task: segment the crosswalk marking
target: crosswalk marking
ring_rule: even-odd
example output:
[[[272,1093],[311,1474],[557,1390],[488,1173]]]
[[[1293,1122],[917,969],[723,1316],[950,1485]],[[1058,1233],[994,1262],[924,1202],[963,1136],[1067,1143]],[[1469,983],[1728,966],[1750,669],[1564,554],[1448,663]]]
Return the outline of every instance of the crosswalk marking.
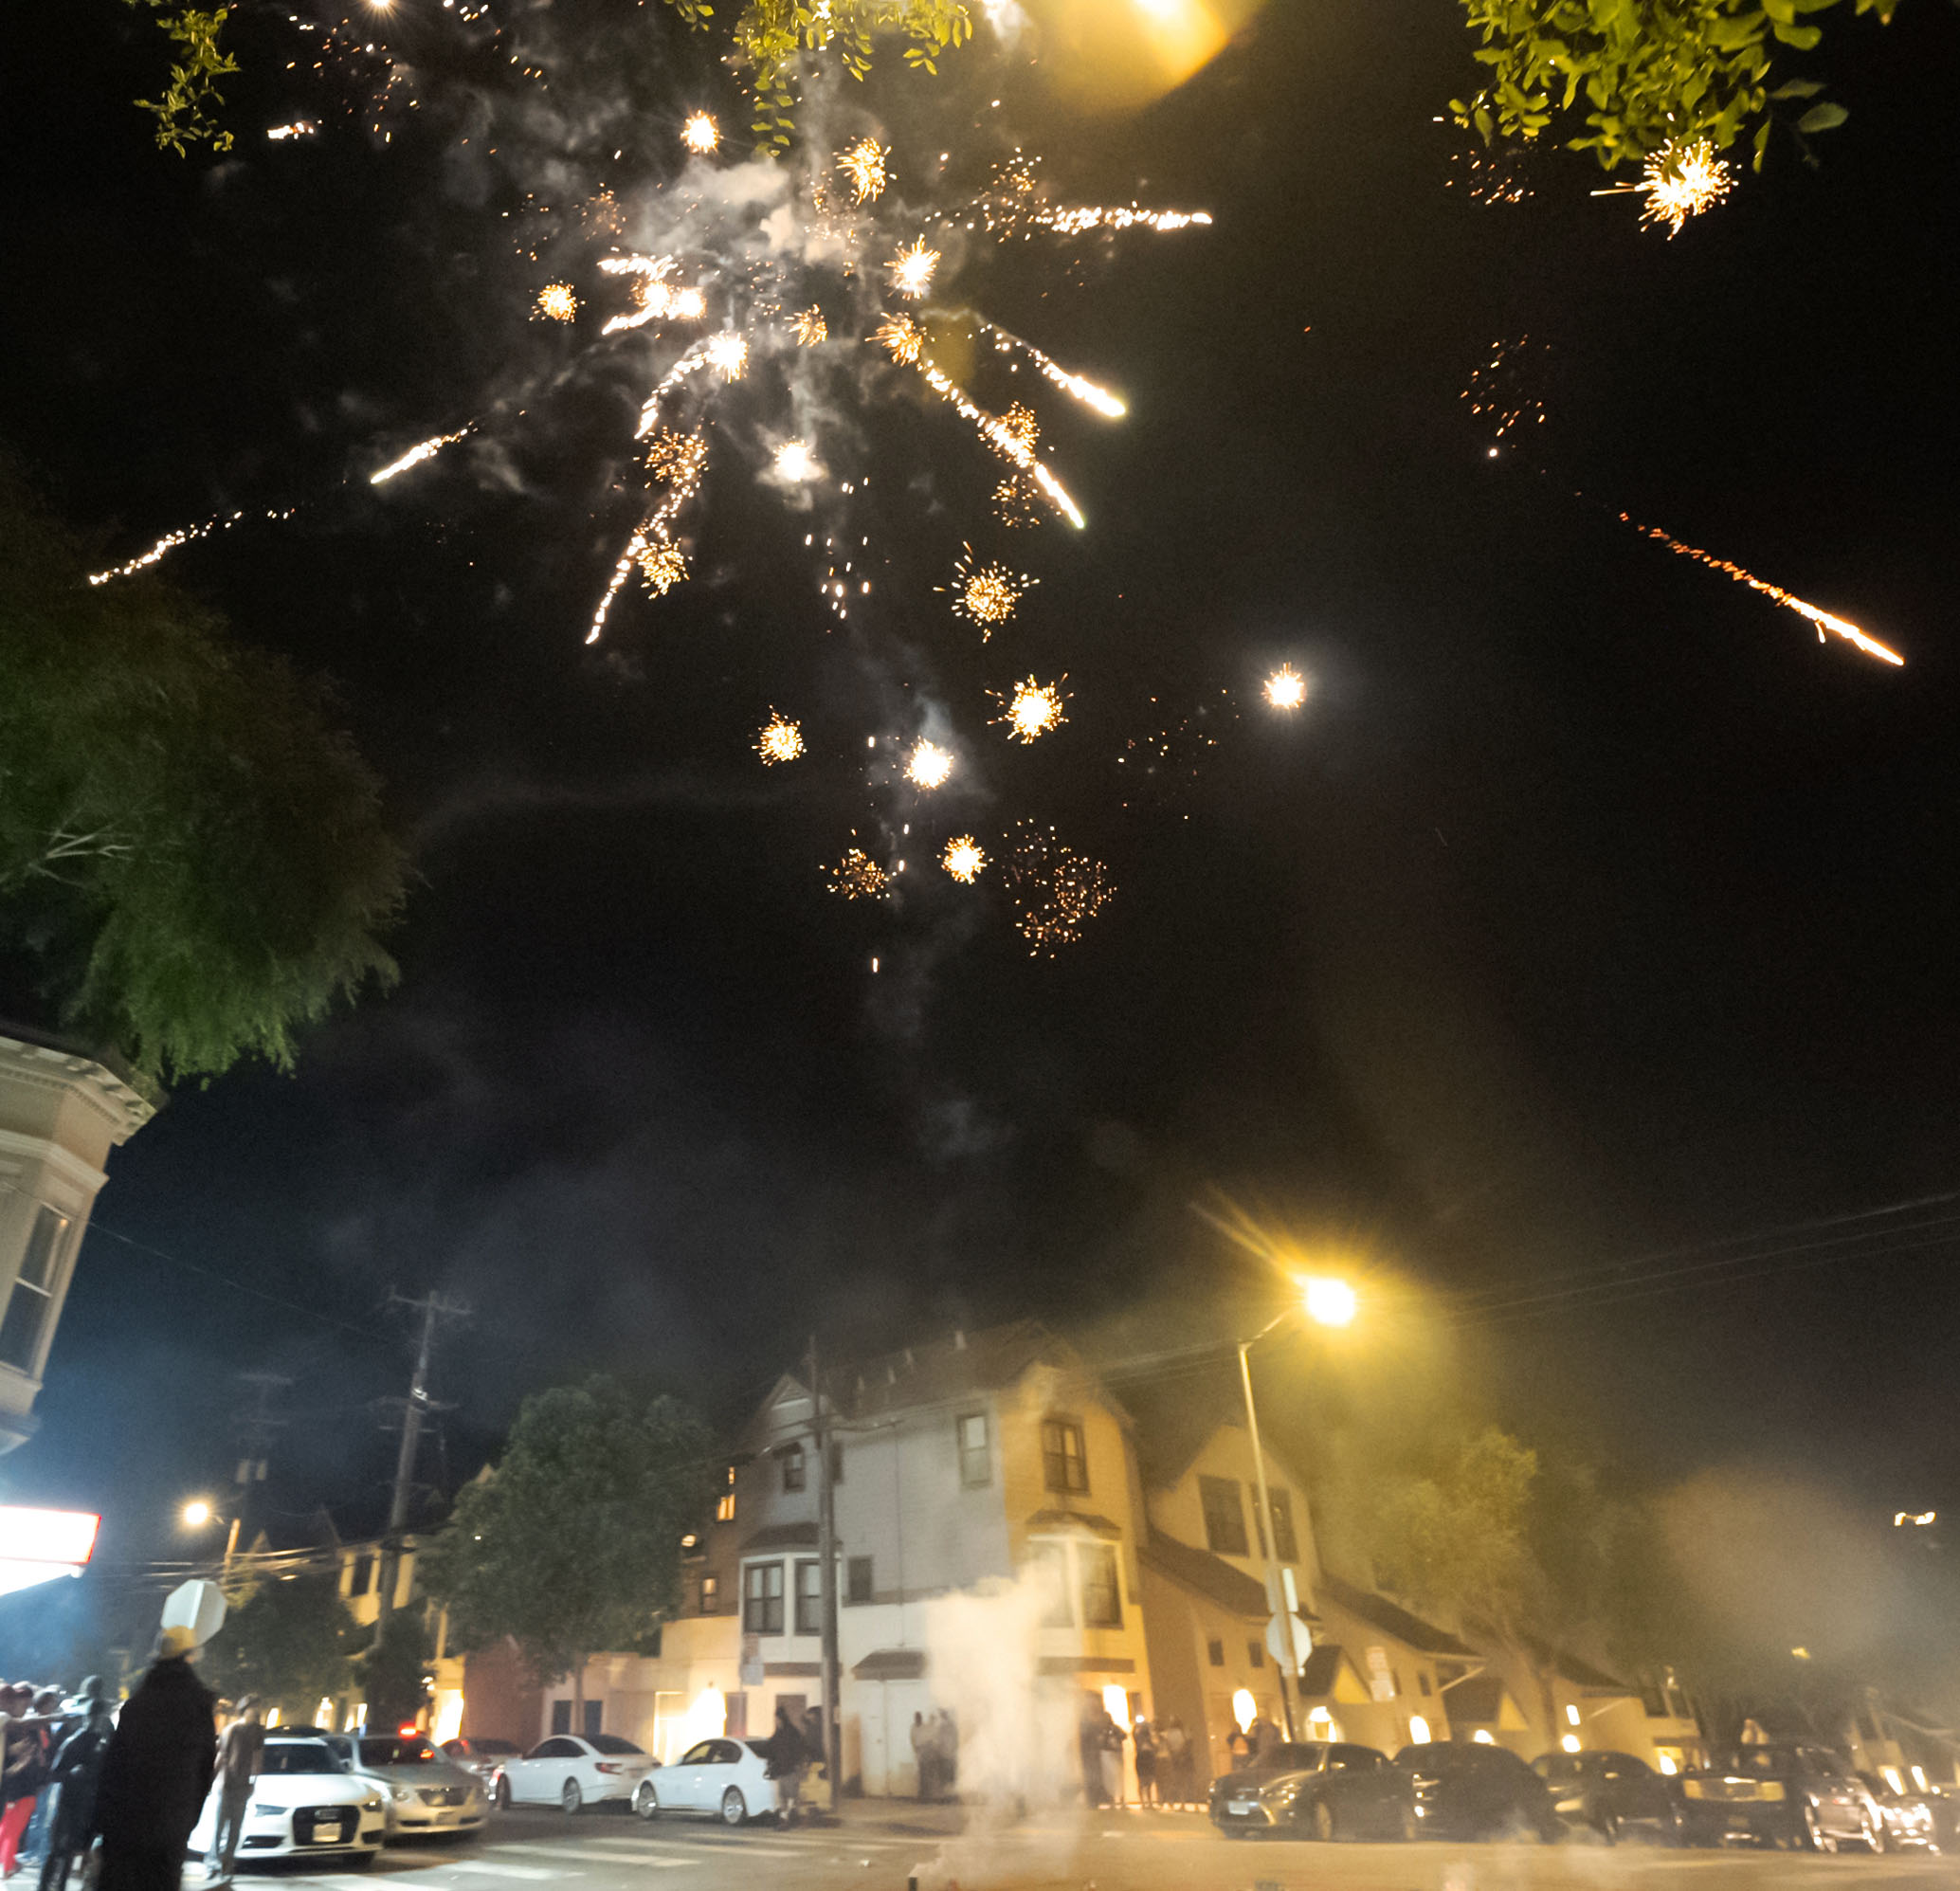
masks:
[[[677,1842],[687,1849],[702,1851],[753,1853],[759,1856],[796,1857],[808,1847],[756,1841],[732,1834],[726,1841],[704,1836]],[[592,1840],[593,1845],[624,1849],[644,1846],[648,1842],[641,1840],[606,1838]]]
[[[547,1882],[564,1876],[561,1872],[494,1862],[472,1857],[457,1861],[447,1868],[465,1873],[478,1873],[530,1882]]]
[[[539,1844],[523,1844],[492,1847],[496,1851],[520,1857],[537,1856],[576,1861],[585,1864],[614,1865],[636,1864],[651,1868],[681,1868],[691,1862],[680,1857],[645,1852],[622,1857],[618,1852],[598,1850],[594,1844],[561,1846]]]

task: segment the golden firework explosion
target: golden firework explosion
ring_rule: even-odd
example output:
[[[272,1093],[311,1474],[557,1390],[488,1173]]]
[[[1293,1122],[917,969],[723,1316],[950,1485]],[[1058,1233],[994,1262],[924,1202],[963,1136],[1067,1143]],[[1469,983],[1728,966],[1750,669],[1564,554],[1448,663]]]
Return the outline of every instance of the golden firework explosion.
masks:
[[[574,320],[579,304],[572,284],[554,282],[539,291],[535,300],[535,309],[536,318],[562,322]]]
[[[827,338],[827,325],[820,308],[814,304],[808,308],[797,312],[790,318],[789,324],[800,346],[816,347]]]
[[[1667,224],[1670,238],[1679,234],[1688,218],[1715,206],[1733,189],[1733,174],[1706,138],[1683,147],[1671,145],[1647,159],[1638,190],[1647,198],[1641,216],[1643,224]]]
[[[901,313],[887,316],[874,332],[872,339],[885,347],[895,360],[903,365],[914,365],[918,361],[925,336],[919,324],[910,316]]]
[[[705,465],[708,450],[704,435],[699,431],[683,433],[672,428],[660,428],[650,436],[644,457],[644,465],[655,480],[664,483],[678,493],[690,494],[697,490]]]
[[[837,155],[836,167],[844,173],[851,186],[856,203],[862,204],[875,199],[883,191],[888,180],[886,162],[890,151],[867,135]]]
[[[1292,668],[1291,664],[1284,664],[1268,677],[1263,689],[1266,701],[1275,709],[1289,712],[1298,709],[1304,702],[1307,692],[1306,680]]]
[[[791,483],[806,483],[821,476],[824,470],[808,442],[798,439],[786,442],[776,449],[773,459],[773,469],[776,477]]]
[[[914,747],[906,762],[905,774],[917,788],[929,791],[938,789],[949,778],[953,767],[953,756],[950,751],[923,737]]]
[[[891,876],[860,847],[853,846],[847,849],[837,865],[830,869],[828,890],[849,900],[882,897],[889,887]]]
[[[1011,697],[1006,700],[1002,714],[992,719],[1007,726],[1010,739],[1028,744],[1066,721],[1063,706],[1067,695],[1061,685],[1066,682],[1065,674],[1056,684],[1043,684],[1031,676],[1014,686]],[[997,702],[1003,700],[1000,692],[990,692]]]
[[[697,155],[706,155],[715,153],[719,143],[718,128],[714,118],[705,112],[696,112],[687,118],[681,131],[681,141],[687,150]]]
[[[745,336],[731,331],[719,334],[710,338],[704,352],[707,360],[726,380],[732,382],[742,378],[746,373],[748,362],[748,346]]]
[[[939,251],[929,248],[921,238],[909,247],[898,250],[887,268],[892,277],[894,291],[912,300],[921,297],[929,290],[939,259]]]
[[[981,626],[985,642],[995,628],[1011,619],[1023,595],[1040,581],[1024,574],[1016,574],[996,561],[976,565],[971,546],[966,546],[955,565],[955,585],[937,589],[952,594],[953,611]]]
[[[805,747],[799,724],[771,710],[771,719],[759,730],[754,746],[760,758],[765,765],[792,761],[802,756]]]
[[[1015,926],[1029,943],[1031,955],[1054,955],[1061,946],[1080,943],[1084,926],[1113,898],[1116,888],[1107,864],[1059,842],[1052,828],[1042,828],[1025,821],[1017,824],[1017,836],[1007,870],[1016,903]]]
[[[972,835],[961,835],[948,842],[941,858],[941,864],[945,871],[961,883],[971,883],[988,864],[988,857]]]
[[[681,549],[670,540],[656,539],[648,542],[639,553],[636,560],[648,591],[655,596],[661,596],[686,579],[688,573],[687,560]]]

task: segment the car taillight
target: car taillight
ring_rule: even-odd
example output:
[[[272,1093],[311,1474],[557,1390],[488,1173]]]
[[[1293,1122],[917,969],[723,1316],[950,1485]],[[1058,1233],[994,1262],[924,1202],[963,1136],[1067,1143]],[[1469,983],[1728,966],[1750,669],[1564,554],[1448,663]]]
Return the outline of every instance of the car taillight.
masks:
[[[626,1770],[620,1765],[612,1762],[599,1761],[596,1765],[596,1770],[602,1773],[612,1774],[618,1774]]]

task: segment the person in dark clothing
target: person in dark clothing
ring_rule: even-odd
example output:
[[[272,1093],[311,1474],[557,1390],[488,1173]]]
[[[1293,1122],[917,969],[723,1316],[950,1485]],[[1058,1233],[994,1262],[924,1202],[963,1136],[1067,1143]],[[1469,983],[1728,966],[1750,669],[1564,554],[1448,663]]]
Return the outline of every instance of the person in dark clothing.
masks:
[[[822,1707],[814,1705],[806,1710],[801,1730],[802,1736],[810,1765],[822,1773],[827,1763],[827,1754]]]
[[[47,1768],[47,1720],[36,1712],[36,1690],[21,1683],[7,1690],[0,1716],[0,1878],[11,1878],[17,1872],[20,1848],[35,1810]]]
[[[94,1822],[102,1841],[99,1891],[178,1891],[188,1841],[201,1811],[214,1773],[216,1741],[213,1699],[191,1669],[190,1655],[196,1643],[188,1629],[165,1628],[155,1659],[124,1706],[101,1763]]]
[[[112,1710],[100,1677],[90,1676],[82,1683],[80,1698],[82,1715],[79,1727],[63,1741],[52,1762],[48,1791],[52,1800],[47,1820],[45,1855],[40,1877],[40,1891],[64,1891],[72,1862],[89,1846],[100,1772],[113,1727]]]
[[[808,1756],[801,1732],[786,1706],[777,1704],[773,1731],[767,1744],[766,1776],[776,1783],[779,1823],[789,1823],[799,1810],[801,1778]]]

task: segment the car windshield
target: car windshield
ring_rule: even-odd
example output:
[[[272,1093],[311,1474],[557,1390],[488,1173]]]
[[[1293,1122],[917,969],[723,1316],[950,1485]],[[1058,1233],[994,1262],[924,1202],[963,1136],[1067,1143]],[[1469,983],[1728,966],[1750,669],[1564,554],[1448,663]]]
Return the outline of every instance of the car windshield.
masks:
[[[1783,1776],[1789,1769],[1789,1756],[1775,1750],[1759,1747],[1746,1747],[1730,1754],[1722,1763],[1722,1770],[1732,1773],[1766,1776]]]
[[[280,1741],[267,1743],[263,1749],[260,1760],[261,1774],[302,1774],[339,1773],[345,1771],[343,1763],[323,1741]]]
[[[644,1750],[620,1736],[603,1734],[595,1734],[587,1736],[588,1742],[599,1754],[610,1755],[644,1755]]]
[[[426,1739],[404,1737],[362,1738],[359,1744],[359,1755],[363,1766],[381,1767],[432,1763],[438,1758],[435,1749]]]

